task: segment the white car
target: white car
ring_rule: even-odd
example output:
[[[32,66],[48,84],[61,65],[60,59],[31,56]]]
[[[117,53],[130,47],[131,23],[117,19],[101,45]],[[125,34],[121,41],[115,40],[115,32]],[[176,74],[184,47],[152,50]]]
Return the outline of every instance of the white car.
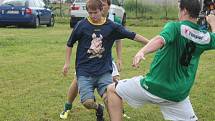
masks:
[[[70,26],[71,28],[74,27],[75,24],[80,20],[88,16],[88,14],[86,8],[86,0],[74,0],[74,1],[70,7],[70,16],[71,14],[70,22]],[[126,21],[126,16],[125,9],[122,7],[123,5],[124,0],[111,0],[111,4],[109,12],[120,18],[121,18],[122,22],[122,25],[125,25]]]

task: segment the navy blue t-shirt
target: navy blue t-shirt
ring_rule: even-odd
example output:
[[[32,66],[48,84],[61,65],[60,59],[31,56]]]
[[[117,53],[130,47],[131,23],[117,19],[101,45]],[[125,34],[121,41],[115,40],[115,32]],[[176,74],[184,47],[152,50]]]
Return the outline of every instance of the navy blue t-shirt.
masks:
[[[87,18],[78,22],[74,28],[72,33],[67,43],[68,48],[69,47],[73,47],[73,45],[77,40],[78,42],[76,56],[76,62],[75,66],[76,70],[76,75],[79,76],[99,76],[107,72],[112,72],[112,60],[111,51],[114,41],[119,39],[128,38],[133,40],[136,34],[136,33],[128,31],[121,25],[115,23],[108,19],[107,19],[105,23],[101,25],[94,25],[89,22]]]

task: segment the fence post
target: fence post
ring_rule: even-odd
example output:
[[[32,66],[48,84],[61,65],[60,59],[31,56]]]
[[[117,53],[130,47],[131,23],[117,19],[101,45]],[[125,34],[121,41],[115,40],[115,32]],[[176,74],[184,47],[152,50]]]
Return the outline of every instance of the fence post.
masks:
[[[60,15],[62,18],[62,0],[60,0]]]
[[[163,6],[165,13],[165,19],[169,18],[168,17],[168,11],[167,0],[164,0],[163,2]]]
[[[137,5],[137,0],[136,1],[136,19],[137,17],[138,10]]]

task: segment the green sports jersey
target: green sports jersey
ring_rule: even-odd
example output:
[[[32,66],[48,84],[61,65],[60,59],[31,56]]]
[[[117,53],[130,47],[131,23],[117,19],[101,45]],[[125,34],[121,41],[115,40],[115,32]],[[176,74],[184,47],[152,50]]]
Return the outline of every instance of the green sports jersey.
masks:
[[[119,17],[115,15],[114,16],[114,22],[117,23],[121,25],[122,23],[122,19]]]
[[[168,100],[177,102],[181,101],[187,97],[192,86],[194,82],[195,77],[199,61],[200,55],[206,50],[215,49],[215,33],[210,33],[205,31],[201,31],[198,25],[193,23],[189,21],[183,21],[179,22],[171,22],[167,23],[159,35],[165,40],[165,45],[160,49],[156,53],[153,61],[150,67],[149,73],[140,82],[143,88],[147,90],[151,93],[157,96]],[[191,58],[187,66],[181,64],[181,60],[183,61],[182,55],[187,46],[188,42],[192,42],[195,46],[195,50],[190,55]]]
[[[116,14],[109,13],[108,15],[108,19],[109,19],[114,22],[120,25],[122,24],[122,19],[118,16],[114,15]]]

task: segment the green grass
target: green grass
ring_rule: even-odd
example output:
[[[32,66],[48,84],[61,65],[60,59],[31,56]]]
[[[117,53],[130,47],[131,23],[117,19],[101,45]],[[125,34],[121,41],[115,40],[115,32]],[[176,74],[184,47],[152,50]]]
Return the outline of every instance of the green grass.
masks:
[[[156,19],[162,19],[166,18],[171,19],[177,19],[177,11],[178,11],[177,7],[177,3],[170,5],[168,4],[164,6],[163,3],[149,4],[147,4],[147,1],[149,2],[149,0],[147,0],[144,3],[142,0],[137,0],[137,4],[136,5],[136,0],[127,0],[126,2],[125,0],[124,7],[128,18],[140,18],[147,19],[151,18]]]
[[[66,94],[72,79],[74,70],[75,47],[73,52],[70,73],[66,78],[62,76],[61,71],[64,63],[66,42],[71,32],[68,24],[58,24],[57,22],[55,28],[48,28],[42,25],[39,29],[11,28],[0,28],[0,121],[60,121],[59,114],[62,110],[66,99]],[[190,96],[195,111],[200,121],[210,121],[215,120],[215,109],[214,105],[215,93],[214,87],[215,83],[214,68],[215,51],[209,51],[202,56],[199,66],[199,69],[196,78],[196,82]],[[146,60],[140,64],[142,65],[138,70],[131,67],[132,58],[137,51],[141,48],[141,44],[124,39],[123,43],[123,66],[121,74],[121,78],[128,78],[137,75],[144,74],[148,71],[149,65],[153,57],[153,54],[148,56]],[[153,105],[147,105],[142,108],[134,109],[125,104],[126,113],[132,117],[129,121],[159,121],[163,119],[158,107]],[[74,108],[68,120],[73,121],[91,121],[95,120],[95,112],[85,109],[79,102],[79,95],[74,103]],[[128,28],[150,38],[159,33],[162,27],[141,27],[129,26]],[[97,95],[98,102],[101,102],[101,98]],[[106,111],[106,118],[108,121],[108,116]],[[115,51],[113,50],[115,56]]]

